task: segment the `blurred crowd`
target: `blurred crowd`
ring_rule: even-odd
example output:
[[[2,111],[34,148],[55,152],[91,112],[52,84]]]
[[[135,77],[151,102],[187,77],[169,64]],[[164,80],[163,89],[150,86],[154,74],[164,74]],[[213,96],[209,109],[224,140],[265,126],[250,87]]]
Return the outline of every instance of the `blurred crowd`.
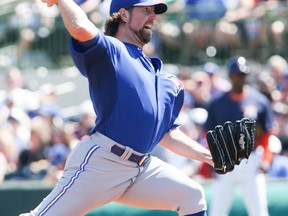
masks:
[[[205,63],[210,58],[216,58],[220,61],[238,52],[247,57],[264,60],[274,53],[287,57],[287,25],[288,7],[286,0],[208,0],[204,1],[198,0],[162,0],[168,4],[169,8],[168,12],[160,18],[154,30],[153,40],[146,47],[147,53],[154,55],[161,55],[161,59],[167,62],[186,64]],[[58,34],[66,34],[58,12],[57,7],[48,8],[39,0],[23,0],[18,2],[13,13],[5,15],[0,23],[2,31],[0,35],[0,43],[4,44],[3,50],[6,48],[14,51],[3,56],[0,47],[0,65],[15,64],[22,66],[36,65],[34,61],[29,60],[29,55],[43,65],[54,64],[59,64],[59,55],[68,55],[65,44],[67,37]],[[109,10],[110,0],[75,0],[97,26],[102,27]],[[7,2],[15,2],[15,0],[7,0]]]
[[[194,59],[201,59],[202,64],[195,67],[172,64],[173,68],[167,65],[167,71],[176,74],[184,84],[186,90],[185,101],[181,114],[183,125],[181,129],[194,139],[198,140],[202,145],[206,146],[205,132],[203,126],[208,114],[206,108],[211,99],[230,89],[231,85],[228,80],[225,64],[218,64],[212,60],[225,48],[225,55],[230,55],[233,50],[237,50],[249,59],[252,72],[249,81],[252,86],[262,92],[269,100],[275,116],[275,124],[270,149],[274,156],[270,167],[266,171],[267,176],[279,178],[288,178],[288,65],[286,59],[286,44],[285,35],[287,30],[286,23],[286,1],[238,0],[233,1],[223,0],[165,0],[170,8],[168,13],[156,28],[153,40],[145,46],[145,53],[150,56],[159,56],[159,44],[165,44],[161,47],[162,55],[167,50],[169,57],[163,59],[169,62],[174,56],[177,60],[185,55],[189,61],[187,65],[193,65]],[[20,68],[15,66],[24,58],[26,53],[37,38],[47,37],[52,33],[58,14],[56,8],[47,10],[39,0],[29,0],[18,4],[13,15],[8,18],[8,24],[20,29],[16,52],[12,54],[11,61],[0,55],[0,65],[5,75],[5,86],[0,92],[0,180],[45,180],[55,182],[61,174],[68,154],[78,141],[89,135],[89,131],[94,124],[96,118],[90,101],[83,101],[79,104],[77,115],[70,119],[63,115],[62,110],[57,101],[57,95],[53,86],[30,90],[26,85],[24,75]],[[174,154],[157,147],[153,153],[168,162],[178,167],[192,177],[211,178],[201,164]],[[76,1],[97,25],[104,22],[109,6],[109,0],[102,1],[90,0]],[[257,61],[254,57],[260,54],[264,43],[272,46],[270,52],[277,53],[267,57],[264,64]],[[179,38],[185,42],[185,48],[179,42]],[[180,36],[184,31],[184,37]],[[228,46],[230,51],[226,50]]]
[[[53,182],[57,179],[63,170],[66,159],[70,151],[79,140],[89,134],[89,130],[94,126],[95,116],[91,102],[86,100],[77,105],[77,109],[74,116],[67,118],[64,117],[62,110],[57,101],[56,89],[53,84],[44,84],[38,89],[34,90],[28,89],[24,81],[24,76],[21,70],[14,65],[5,69],[4,74],[5,89],[0,89],[0,163],[1,165],[0,180],[33,180],[46,179]]]
[[[161,18],[156,30],[158,38],[151,42],[150,46],[152,50],[159,49],[164,53],[164,60],[171,62],[180,61],[186,64],[200,63],[203,64],[211,58],[228,58],[236,53],[240,53],[247,57],[264,61],[271,55],[278,54],[287,57],[287,14],[287,0],[209,0],[205,1],[197,0],[165,0],[169,6],[169,10],[167,14]]]
[[[5,75],[5,88],[0,90],[0,176],[0,180],[39,180],[56,181],[63,170],[68,154],[78,141],[89,135],[89,131],[93,126],[96,118],[91,102],[87,100],[81,101],[77,107],[76,115],[68,117],[63,114],[63,110],[58,103],[56,91],[53,85],[43,85],[38,89],[31,90],[25,83],[25,76],[21,70],[13,65],[2,71]],[[267,171],[267,176],[279,178],[288,178],[288,92],[288,65],[286,60],[278,55],[273,55],[267,61],[267,65],[262,65],[250,59],[251,72],[249,79],[249,84],[263,93],[269,100],[275,116],[275,121],[269,149],[274,155],[272,164]],[[200,142],[203,146],[207,146],[203,125],[208,117],[207,108],[209,101],[231,88],[227,75],[227,69],[213,62],[208,62],[200,67],[190,67],[184,66],[166,67],[167,72],[176,74],[183,83],[185,88],[185,101],[180,115],[183,124],[181,128],[187,135]],[[208,175],[202,164],[157,147],[152,154],[156,155],[179,168],[192,177],[213,178],[213,171]],[[74,98],[67,98],[68,101]]]

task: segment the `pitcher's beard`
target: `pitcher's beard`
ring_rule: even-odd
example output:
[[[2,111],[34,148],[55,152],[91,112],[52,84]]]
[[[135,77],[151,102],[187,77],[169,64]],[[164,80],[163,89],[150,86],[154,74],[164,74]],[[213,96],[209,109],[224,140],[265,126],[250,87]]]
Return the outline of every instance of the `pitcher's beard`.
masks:
[[[143,27],[142,29],[138,30],[137,30],[130,28],[131,31],[134,32],[134,33],[143,44],[146,44],[151,41],[152,35],[152,31],[150,29],[146,29]]]

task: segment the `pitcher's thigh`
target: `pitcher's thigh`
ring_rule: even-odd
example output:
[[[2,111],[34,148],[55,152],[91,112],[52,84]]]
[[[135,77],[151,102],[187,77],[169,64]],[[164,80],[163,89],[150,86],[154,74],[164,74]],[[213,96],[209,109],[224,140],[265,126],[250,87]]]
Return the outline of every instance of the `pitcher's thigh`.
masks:
[[[88,140],[76,146],[68,157],[64,173],[59,182],[53,190],[40,204],[37,208],[32,211],[30,215],[61,216],[79,216],[84,214],[115,199],[118,199],[127,189],[131,183],[131,178],[135,177],[139,172],[138,168],[132,168],[122,164],[118,163],[110,158],[111,153],[104,150]],[[119,170],[121,170],[122,175],[119,175]]]
[[[149,162],[135,182],[129,189],[121,199],[117,200],[117,202],[135,206],[141,208],[178,211],[182,215],[194,213],[206,210],[206,202],[203,187],[178,169],[164,162],[157,158],[152,157],[152,160]]]
[[[83,146],[77,146],[77,154],[74,149],[70,155],[69,155],[64,173],[55,187],[51,192],[35,209],[31,211],[30,215],[60,216],[77,215],[82,215],[91,209],[94,205],[92,201],[91,196],[87,187],[87,183],[91,184],[93,182],[89,182],[89,177],[92,173],[87,167],[91,166],[90,164],[93,159],[94,161],[95,153],[100,150],[98,146],[85,147]],[[90,189],[94,190],[92,186]]]

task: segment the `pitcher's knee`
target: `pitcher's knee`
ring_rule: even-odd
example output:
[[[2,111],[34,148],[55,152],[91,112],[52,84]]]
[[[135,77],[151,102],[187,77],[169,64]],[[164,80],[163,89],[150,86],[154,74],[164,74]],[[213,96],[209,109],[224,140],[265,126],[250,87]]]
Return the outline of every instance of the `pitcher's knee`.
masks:
[[[193,188],[187,189],[186,194],[186,195],[182,201],[180,201],[178,212],[181,215],[187,215],[195,213],[206,210],[207,208],[207,204],[206,202],[204,188],[199,184],[195,185],[193,185]]]

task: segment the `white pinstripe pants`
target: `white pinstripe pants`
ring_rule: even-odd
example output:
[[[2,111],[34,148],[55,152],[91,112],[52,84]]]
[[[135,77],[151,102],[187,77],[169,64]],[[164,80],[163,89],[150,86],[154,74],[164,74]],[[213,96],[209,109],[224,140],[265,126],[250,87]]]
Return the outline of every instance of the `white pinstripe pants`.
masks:
[[[116,143],[98,132],[91,137],[80,142],[72,151],[68,158],[63,175],[56,186],[52,191],[36,208],[26,215],[35,216],[78,216],[83,215],[96,208],[113,201],[141,208],[177,211],[181,215],[196,213],[207,209],[206,204],[203,187],[174,167],[153,156],[142,168],[136,164],[118,156],[110,152],[111,146]]]

